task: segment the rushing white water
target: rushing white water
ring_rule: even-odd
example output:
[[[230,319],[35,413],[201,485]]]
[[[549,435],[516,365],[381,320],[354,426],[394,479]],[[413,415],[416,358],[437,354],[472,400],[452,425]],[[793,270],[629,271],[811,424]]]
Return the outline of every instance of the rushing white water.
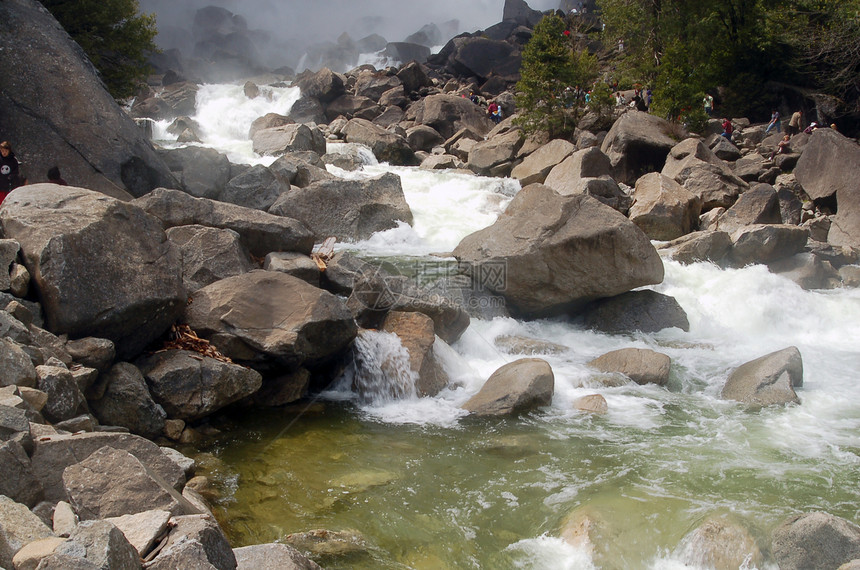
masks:
[[[844,484],[854,480],[860,464],[860,382],[856,381],[860,363],[860,289],[808,291],[760,266],[724,270],[705,262],[686,266],[664,259],[665,280],[653,289],[676,298],[689,317],[690,332],[668,329],[655,334],[609,335],[586,331],[564,318],[530,321],[511,319],[475,320],[453,347],[438,346],[437,354],[453,379],[451,386],[434,398],[416,398],[399,376],[366,374],[367,392],[375,395],[355,402],[367,417],[385,426],[417,425],[429,430],[467,430],[462,404],[478,391],[488,376],[500,366],[524,356],[500,348],[499,339],[511,336],[550,342],[563,348],[538,356],[550,362],[555,375],[555,393],[549,409],[519,421],[548,447],[554,442],[568,442],[604,456],[585,459],[579,467],[592,473],[585,480],[558,463],[566,459],[551,450],[536,482],[534,471],[519,472],[515,464],[480,491],[469,491],[450,515],[464,535],[477,534],[475,513],[491,510],[490,496],[518,512],[526,506],[521,494],[539,492],[543,509],[561,513],[586,499],[611,511],[620,503],[678,503],[687,520],[695,520],[721,507],[769,526],[794,510],[838,509],[857,520],[858,491]],[[365,153],[365,166],[359,173],[330,169],[343,177],[373,176],[389,171],[399,175],[415,220],[360,243],[339,245],[364,255],[440,263],[432,254],[450,252],[464,236],[493,222],[520,187],[515,181],[381,165]],[[255,117],[270,112],[285,112],[297,96],[294,89],[273,90],[271,99],[247,103],[239,86],[206,86],[198,96],[198,119],[205,132],[205,142],[244,162],[266,162],[251,153],[246,130]],[[731,370],[752,359],[789,346],[797,346],[803,358],[804,385],[797,391],[802,404],[751,412],[718,396]],[[586,364],[605,352],[626,347],[650,348],[672,357],[672,370],[668,387],[628,385],[606,387]],[[510,542],[501,565],[522,568],[593,568],[590,554],[540,530]],[[358,340],[368,372],[396,351],[382,332]],[[686,568],[682,553],[649,545],[638,560],[640,568]],[[610,411],[599,418],[574,410],[575,399],[598,392],[606,399]],[[625,466],[601,472],[593,465],[616,460]],[[641,510],[666,525],[664,517],[649,505]],[[633,517],[624,513],[619,536],[624,536]],[[348,387],[327,395],[342,399]]]

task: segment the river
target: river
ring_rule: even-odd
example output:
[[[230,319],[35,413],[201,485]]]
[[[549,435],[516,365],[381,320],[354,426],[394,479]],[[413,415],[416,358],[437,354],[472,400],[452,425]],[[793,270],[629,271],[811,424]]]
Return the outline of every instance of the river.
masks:
[[[791,514],[819,510],[860,522],[860,380],[860,289],[807,291],[760,266],[724,270],[705,262],[686,266],[665,259],[665,282],[651,288],[676,298],[689,317],[690,332],[668,329],[655,334],[607,335],[582,329],[564,318],[530,321],[503,318],[473,323],[442,357],[454,383],[434,398],[359,399],[339,383],[300,407],[227,416],[215,423],[222,433],[198,455],[202,471],[213,477],[223,494],[217,505],[218,516],[234,546],[282,540],[289,534],[321,529],[351,533],[343,546],[353,554],[319,558],[325,568],[687,568],[683,537],[709,517],[725,516],[747,528],[766,554],[772,529]],[[445,272],[445,259],[432,254],[450,252],[464,236],[492,223],[520,187],[516,181],[380,165],[367,153],[366,165],[358,174],[332,170],[342,176],[400,175],[415,223],[377,234],[364,243],[338,245],[363,256],[390,259],[401,268],[431,266]],[[459,409],[497,367],[522,357],[498,347],[497,340],[509,335],[557,343],[564,348],[545,357],[556,375],[552,406],[517,418],[475,420]],[[265,98],[248,102],[240,86],[210,85],[199,90],[196,120],[201,124],[204,143],[225,152],[233,162],[269,163],[275,159],[254,156],[246,134],[252,120],[269,112],[286,113],[298,96],[297,89],[265,87]],[[789,346],[798,346],[804,362],[804,386],[798,389],[801,405],[750,411],[718,397],[729,372],[744,362]],[[585,363],[603,353],[625,347],[650,348],[672,357],[671,377],[667,386],[608,385]],[[594,549],[565,543],[559,533],[568,518],[585,512],[601,523]],[[574,410],[578,396],[603,394],[610,411],[600,416]]]

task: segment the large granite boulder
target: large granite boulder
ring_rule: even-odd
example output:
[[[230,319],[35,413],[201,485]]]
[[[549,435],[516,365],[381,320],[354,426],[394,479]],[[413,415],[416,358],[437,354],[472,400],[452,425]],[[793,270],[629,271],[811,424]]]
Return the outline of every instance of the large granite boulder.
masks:
[[[179,252],[166,237],[159,221],[139,207],[85,189],[51,184],[37,184],[19,188],[4,201],[0,214],[0,221],[5,237],[16,239],[21,245],[22,256],[41,299],[48,329],[58,334],[64,333],[74,337],[96,336],[112,340],[120,357],[135,355],[170,326],[181,312],[186,298],[182,282]]]
[[[248,253],[242,245],[240,235],[233,230],[208,227],[194,224],[169,228],[166,233],[169,240],[177,246],[181,254],[183,283],[189,293],[221,279],[250,271],[252,267]]]
[[[368,98],[378,102],[383,93],[397,87],[402,87],[402,82],[399,77],[387,74],[383,72],[363,71],[357,77],[354,87],[354,95]]]
[[[166,350],[142,357],[136,361],[155,400],[159,402],[170,418],[192,421],[202,418],[236,401],[255,393],[263,382],[259,373],[251,369],[184,350]]]
[[[519,180],[522,187],[535,183],[544,183],[551,171],[569,156],[575,152],[576,148],[573,144],[563,139],[554,139],[527,156],[521,163],[514,167],[511,173],[511,177]],[[546,184],[557,190],[552,184]]]
[[[62,483],[62,475],[65,468],[81,461],[97,450],[105,446],[127,451],[139,459],[151,471],[156,473],[174,489],[180,489],[185,483],[185,472],[154,443],[142,437],[130,434],[93,432],[74,435],[54,435],[38,438],[34,444],[34,451],[31,457],[31,467],[35,476],[42,484],[45,494],[45,500],[54,502],[67,499]]]
[[[424,124],[433,128],[448,140],[464,126],[482,137],[488,133],[494,126],[492,122],[486,115],[482,107],[474,104],[469,99],[450,94],[435,94],[424,98],[411,105],[407,111],[406,119],[417,124]]]
[[[374,233],[396,227],[398,220],[410,224],[413,220],[411,211],[404,197],[400,177],[390,172],[375,178],[350,180],[338,179],[321,181],[304,188],[295,188],[280,197],[270,209],[270,213],[295,218],[309,227],[313,233],[322,239],[333,235],[340,240],[352,241],[367,239]]]
[[[80,568],[88,568],[118,570],[139,570],[142,566],[139,554],[120,530],[112,523],[102,520],[86,520],[78,524],[70,534],[66,542],[58,546],[50,556],[46,557],[50,564],[45,564],[49,568],[55,568],[54,564],[73,570]]]
[[[716,219],[714,223],[710,225],[708,229],[725,231],[731,233],[743,227],[756,224],[779,224],[783,223],[778,195],[774,187],[769,184],[757,184],[749,190],[743,193],[733,205]]]
[[[333,72],[329,68],[324,68],[315,73],[309,73],[297,78],[295,83],[300,89],[303,96],[315,98],[320,102],[325,104],[337,98],[345,93],[344,78],[341,74]]]
[[[517,360],[501,367],[490,376],[477,394],[464,404],[463,408],[478,416],[498,416],[514,414],[529,411],[538,407],[550,405],[554,391],[554,375],[550,366],[545,360],[532,358]]]
[[[595,147],[587,148],[575,152],[551,169],[546,178],[545,184],[563,195],[577,193],[575,189],[583,178],[598,178],[602,176],[612,175],[612,165],[608,157],[599,149]]]
[[[333,121],[339,117],[343,117],[347,119],[358,118],[373,121],[383,113],[383,107],[368,97],[353,95],[348,93],[339,97],[327,105],[325,111],[327,121]]]
[[[625,293],[596,301],[585,308],[580,316],[586,327],[610,334],[629,334],[639,331],[647,333],[657,332],[667,328],[676,327],[684,331],[689,331],[689,322],[685,311],[673,297],[649,290],[640,290]]]
[[[731,373],[722,391],[722,398],[759,406],[777,405],[800,402],[793,388],[803,386],[803,367],[801,355],[797,347],[790,347],[785,349],[766,355],[744,364]]]
[[[0,122],[3,126],[3,138],[11,141],[19,158],[25,162],[23,173],[32,183],[45,181],[44,172],[59,163],[66,181],[117,197],[139,196],[159,186],[178,188],[178,184],[143,132],[105,89],[94,67],[81,49],[43,6],[34,0],[0,3],[0,20],[5,23],[5,32],[0,38],[0,50],[4,55],[4,70],[0,77]]]
[[[520,78],[519,72],[522,59],[519,47],[511,43],[501,40],[478,36],[465,36],[452,39],[450,43],[453,49],[446,47],[448,54],[446,68],[455,74],[467,77],[477,77],[482,82],[492,77],[513,83]]]
[[[322,570],[319,566],[296,549],[291,546],[280,543],[268,543],[242,547],[233,549],[238,566],[237,570],[257,570],[267,568],[277,568],[283,570]]]
[[[239,235],[243,246],[252,254],[258,257],[264,257],[272,251],[296,251],[309,254],[314,246],[314,235],[305,225],[294,219],[275,215],[249,208],[202,198],[195,198],[183,192],[161,188],[133,202],[159,219],[166,228],[196,224],[208,227],[234,230]]]
[[[736,266],[743,266],[756,263],[768,263],[781,259],[790,257],[802,251],[808,240],[808,229],[800,227],[782,224],[756,224],[738,229],[731,236],[733,245],[729,255],[730,261]]]
[[[669,122],[654,115],[636,111],[632,111],[624,114],[615,122],[601,145],[601,151],[609,157],[613,168],[613,175],[616,180],[632,186],[638,178],[647,173],[661,171],[670,151],[677,142],[671,137],[672,127]]]
[[[349,121],[343,131],[346,142],[363,144],[369,147],[380,162],[387,162],[393,165],[417,165],[418,163],[414,153],[407,140],[403,137],[387,130],[365,119],[355,118]]]
[[[195,292],[185,314],[186,321],[200,337],[208,339],[225,355],[238,362],[254,364],[255,368],[264,367],[296,367],[306,364],[315,364],[341,353],[355,337],[357,330],[351,314],[342,300],[297,278],[278,272],[259,270],[222,280]]]
[[[193,196],[215,199],[219,198],[231,178],[231,165],[227,156],[214,149],[194,146],[160,151],[160,154],[170,169],[181,182],[181,188]]]
[[[633,348],[624,348],[604,354],[588,363],[589,366],[603,372],[623,374],[640,385],[650,383],[664,386],[669,378],[671,360],[669,356],[652,350]]]
[[[470,149],[467,167],[477,174],[486,175],[493,173],[503,174],[510,171],[512,162],[523,143],[522,133],[518,130],[513,130],[506,133],[490,137],[485,141],[478,142]],[[501,172],[499,168],[505,168]]]
[[[166,417],[165,410],[153,400],[143,376],[138,368],[127,362],[120,362],[103,374],[99,381],[105,383],[106,387],[100,398],[88,401],[92,411],[102,424],[127,427],[131,432],[153,439],[162,434]]]
[[[857,182],[860,178],[860,145],[836,131],[832,129],[816,129],[811,135],[797,163],[794,173],[798,181],[808,196],[814,200],[827,199],[836,196],[841,205],[840,194],[856,192]]]
[[[814,512],[791,516],[777,528],[772,537],[772,548],[773,554],[781,570],[799,570],[809,568],[854,568],[848,564],[860,558],[860,526],[842,518],[823,512]]]
[[[46,419],[53,422],[59,422],[70,419],[77,415],[80,405],[84,402],[84,398],[72,373],[63,365],[41,365],[36,367],[38,381],[37,388],[48,395],[48,400],[42,412]]]
[[[683,141],[671,148],[661,173],[679,183],[691,192],[699,196],[702,201],[702,212],[718,207],[730,207],[742,191],[748,187],[747,183],[736,175],[725,161],[720,159],[700,140],[691,138]]]
[[[503,13],[503,21],[513,21],[518,24],[533,28],[540,22],[543,17],[543,13],[530,7],[525,0],[506,0],[504,4]]]
[[[396,75],[402,84],[402,90],[407,95],[424,87],[430,87],[433,85],[432,81],[428,76],[428,72],[423,65],[415,61],[411,61],[399,69]]]
[[[10,498],[31,508],[42,500],[44,491],[41,484],[33,473],[28,455],[21,443],[17,439],[0,443],[0,494]]]
[[[278,156],[289,153],[305,151],[313,151],[320,155],[325,154],[325,137],[317,127],[312,128],[304,124],[290,124],[282,126],[263,129],[255,132],[252,140],[254,152],[263,155]]]
[[[660,251],[665,251],[670,258],[683,264],[690,264],[698,262],[707,262],[718,263],[722,261],[732,248],[731,236],[726,232],[718,231],[697,231],[671,241],[661,246]]]
[[[155,472],[149,470],[138,458],[126,451],[105,446],[91,454],[85,459],[64,469],[62,476],[63,484],[70,501],[81,520],[89,520],[133,514],[156,509],[168,511],[175,515],[194,514],[198,512],[188,501]]]
[[[520,191],[503,214],[494,224],[463,239],[454,251],[454,256],[483,281],[480,285],[505,297],[512,311],[528,316],[543,316],[576,309],[590,301],[619,294],[644,285],[659,283],[663,277],[663,266],[658,254],[644,233],[620,213],[588,196],[561,196],[546,185],[534,184]]]
[[[254,209],[267,210],[281,194],[289,191],[290,185],[282,180],[270,169],[262,165],[254,165],[243,172],[231,178],[220,195],[214,197],[214,199]]]
[[[751,563],[758,568],[763,566],[764,557],[755,539],[747,528],[727,517],[711,516],[683,538],[672,556],[689,567],[704,568],[741,568]]]
[[[675,239],[696,229],[702,205],[701,198],[689,191],[673,180],[659,173],[655,172],[646,175],[637,180],[633,196],[633,203],[629,211],[629,219],[641,229],[650,239],[665,241]]]
[[[147,570],[172,570],[180,568],[194,568],[220,570],[235,570],[237,566],[236,558],[225,535],[214,518],[207,514],[200,515],[176,516],[170,520],[173,526],[164,546],[159,553],[147,566]]]

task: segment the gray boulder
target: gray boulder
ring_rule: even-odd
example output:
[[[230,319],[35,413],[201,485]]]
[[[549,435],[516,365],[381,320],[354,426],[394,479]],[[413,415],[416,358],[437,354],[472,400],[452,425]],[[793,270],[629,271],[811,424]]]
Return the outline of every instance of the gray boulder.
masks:
[[[281,194],[290,190],[289,184],[282,181],[268,168],[262,165],[254,165],[240,175],[236,176],[229,181],[221,194],[215,198],[221,201],[259,210],[267,210]]]
[[[289,118],[297,123],[308,123],[325,124],[327,120],[323,105],[316,98],[303,95],[300,99],[296,101],[290,109],[289,114]]]
[[[127,451],[139,459],[151,471],[156,473],[171,486],[178,490],[185,482],[184,472],[151,441],[136,435],[117,433],[94,432],[74,435],[55,435],[36,439],[33,453],[31,457],[31,467],[36,478],[41,481],[45,492],[45,500],[50,501],[66,500],[66,494],[62,484],[62,475],[65,468],[81,461],[100,448],[107,446]]]
[[[426,125],[418,125],[407,129],[406,134],[407,141],[411,147],[416,151],[422,150],[430,152],[434,147],[439,146],[446,141],[435,129]]]
[[[728,232],[733,232],[742,227],[757,224],[783,224],[779,198],[775,189],[770,184],[757,184],[749,190],[743,193],[732,206],[716,219],[709,229],[721,230]]]
[[[40,3],[33,0],[0,3],[0,20],[10,24],[0,39],[0,50],[7,55],[0,83],[0,124],[4,125],[3,138],[12,141],[18,157],[27,157],[23,174],[37,182],[50,167],[59,164],[68,182],[117,197],[140,196],[158,186],[179,187],[177,182],[142,131],[106,90],[94,67],[83,51]]]
[[[145,356],[136,361],[154,398],[161,404],[169,417],[191,421],[207,416],[229,404],[256,392],[261,387],[262,377],[258,372],[235,364],[220,361],[213,358],[182,350],[167,350]]]
[[[25,545],[36,540],[53,536],[52,532],[27,506],[23,505],[4,495],[0,495],[0,566],[7,568],[13,568],[12,558]]]
[[[127,362],[119,362],[101,376],[100,382],[107,384],[104,393],[99,399],[92,399],[88,402],[94,414],[102,424],[126,427],[133,433],[152,439],[162,434],[167,416],[164,409],[153,400],[143,376],[137,367]]]
[[[626,348],[607,353],[589,362],[589,366],[602,372],[623,374],[640,385],[650,383],[665,386],[669,378],[671,360],[669,356],[648,349]]]
[[[105,446],[97,450],[78,463],[66,467],[62,475],[64,489],[81,520],[89,520],[133,514],[151,510],[165,510],[175,515],[198,513],[195,508],[155,472],[150,470],[138,459],[126,451]]]
[[[588,196],[562,196],[545,185],[534,184],[520,191],[502,216],[492,225],[464,238],[454,251],[454,256],[483,281],[480,285],[505,297],[511,310],[527,316],[541,316],[579,308],[589,301],[622,293],[638,287],[663,281],[663,266],[658,254],[644,233],[621,214]]]
[[[318,182],[305,188],[294,188],[288,193],[281,196],[269,210],[273,214],[292,217],[307,225],[315,235],[322,237],[334,236],[341,240],[349,241],[366,239],[376,232],[396,227],[398,220],[412,224],[412,214],[403,194],[400,177],[390,172],[377,177],[365,180],[351,180],[337,179]]]
[[[135,204],[159,219],[166,228],[196,224],[214,228],[230,229],[239,234],[242,243],[249,253],[258,257],[263,257],[273,251],[296,251],[309,254],[313,248],[314,236],[306,226],[297,220],[231,204],[200,198],[195,198],[182,192],[160,188],[141,198],[134,201]]]
[[[830,198],[836,196],[841,208],[841,194],[856,193],[856,182],[860,177],[860,146],[854,141],[832,129],[816,129],[811,135],[797,163],[794,174],[808,196],[814,200]]]
[[[463,405],[463,408],[478,416],[500,416],[525,412],[543,406],[548,406],[551,402],[554,391],[554,375],[550,366],[544,359],[521,359],[502,366],[491,375],[478,393]]]
[[[414,152],[405,138],[382,128],[365,119],[355,118],[349,121],[343,131],[346,142],[363,144],[369,147],[380,162],[385,162],[395,165],[415,165],[420,164],[415,157]]]
[[[544,183],[552,170],[575,152],[576,147],[571,143],[563,139],[554,139],[527,156],[521,163],[514,167],[510,176],[519,180],[522,187],[535,183]],[[552,183],[547,185],[559,191]]]
[[[383,72],[363,71],[357,77],[354,87],[354,94],[360,96],[368,98],[374,101],[379,101],[382,94],[391,89],[399,87],[402,88],[402,82],[399,77],[387,74]]]
[[[463,127],[468,128],[482,137],[488,133],[494,126],[483,110],[468,99],[451,94],[435,94],[423,98],[411,105],[407,111],[406,119],[415,123],[427,125],[433,128],[448,140]]]
[[[69,419],[77,415],[79,406],[84,402],[84,398],[75,379],[65,366],[57,366],[41,365],[36,367],[38,379],[37,388],[48,395],[48,401],[42,412],[46,419],[53,422],[58,422]]]
[[[830,262],[813,253],[803,252],[790,257],[781,259],[768,265],[769,270],[773,273],[781,275],[790,279],[806,290],[823,289],[832,289],[841,286],[841,279],[838,271],[832,266]]]
[[[60,556],[74,556],[78,555],[100,570],[138,570],[142,567],[140,557],[135,549],[117,527],[111,523],[103,520],[85,520],[78,524],[71,533],[67,542],[57,547],[54,553]]]
[[[222,280],[195,292],[185,314],[186,322],[203,338],[207,338],[225,355],[237,361],[265,365],[297,367],[305,363],[312,364],[328,359],[344,350],[355,336],[357,330],[351,314],[342,300],[297,278],[278,272],[259,270]]]
[[[645,175],[637,180],[629,213],[629,219],[641,229],[650,239],[665,241],[675,239],[696,229],[702,205],[702,199],[685,189],[679,184],[667,176],[656,172]]]
[[[194,146],[160,151],[161,155],[171,170],[179,179],[184,190],[193,196],[205,198],[216,199],[222,194],[231,177],[231,165],[226,155],[220,153],[214,149]]]
[[[325,111],[327,120],[331,121],[341,117],[348,119],[359,118],[372,121],[382,114],[384,108],[368,97],[345,94],[328,104]]]
[[[317,287],[320,285],[320,268],[311,257],[303,254],[291,252],[274,252],[267,255],[265,259],[263,269],[270,271],[279,271],[293,276],[303,280]]]
[[[741,228],[734,232],[731,236],[733,244],[729,257],[732,263],[737,266],[743,266],[755,263],[769,263],[784,258],[790,257],[802,251],[808,241],[808,230],[799,227],[781,224],[758,224]]]
[[[690,138],[680,142],[671,149],[661,173],[673,179],[702,199],[702,210],[706,211],[718,207],[731,207],[739,194],[747,188],[747,183],[736,175],[725,161],[719,158],[699,140]]]
[[[689,331],[689,323],[686,313],[674,298],[651,290],[641,290],[628,292],[617,296],[599,300],[586,308],[580,315],[586,327],[610,334],[627,334],[637,331],[649,333],[657,332],[666,328],[676,327],[684,331]]]
[[[407,94],[417,91],[423,87],[429,87],[433,85],[432,80],[428,77],[426,68],[418,62],[412,61],[401,67],[396,74],[397,78],[401,80],[403,92]]]
[[[759,406],[778,405],[800,402],[793,388],[803,386],[803,365],[799,350],[795,347],[790,347],[767,355],[744,364],[732,372],[722,390],[722,398]]]
[[[814,512],[791,516],[774,533],[772,539],[772,548],[773,554],[781,570],[798,570],[810,568],[838,568],[860,557],[860,526],[849,521],[824,512]]]
[[[624,114],[615,122],[601,145],[601,151],[609,157],[613,168],[613,177],[618,181],[632,186],[639,177],[650,172],[659,172],[663,168],[670,150],[677,143],[671,136],[672,126],[665,120],[653,115],[636,111],[632,111]]]
[[[21,244],[23,257],[39,293],[49,329],[57,334],[66,333],[73,337],[96,336],[113,340],[120,356],[136,354],[161,334],[175,321],[185,302],[178,251],[167,239],[159,221],[138,207],[84,189],[47,184],[21,187],[4,202],[0,217],[4,235],[15,238]]]
[[[255,132],[252,140],[254,152],[263,155],[277,156],[293,152],[312,151],[320,155],[325,154],[325,137],[317,127],[312,128],[304,124],[289,124],[283,126],[264,129]]]
[[[738,568],[751,564],[758,568],[762,567],[764,558],[756,541],[747,528],[725,517],[711,516],[683,538],[673,556],[688,566],[699,568],[717,568],[721,569]]]
[[[169,240],[175,244],[180,252],[182,260],[182,278],[186,291],[191,292],[224,278],[248,272],[253,268],[248,253],[243,246],[239,234],[229,229],[213,228],[195,224],[169,228],[166,233]]]
[[[236,548],[232,549],[236,558],[238,570],[255,570],[271,568],[277,568],[281,570],[322,570],[317,564],[302,554],[296,549],[288,545],[280,543],[268,543]]]
[[[707,262],[718,263],[722,261],[732,248],[731,236],[726,232],[720,231],[698,231],[686,235],[662,245],[659,249],[666,252],[670,258],[683,264],[690,264],[698,262]]]
[[[598,178],[604,176],[610,176],[612,172],[612,165],[608,157],[599,149],[595,147],[576,151],[554,167],[549,173],[546,178],[545,184],[564,196],[577,193],[576,189],[583,178]]]
[[[114,343],[108,339],[92,337],[80,338],[82,339],[70,340],[66,343],[66,349],[75,362],[87,367],[95,369],[100,371],[104,371],[112,365],[116,354]]]
[[[296,79],[295,83],[300,89],[303,96],[315,98],[322,103],[327,103],[337,98],[345,93],[344,79],[342,75],[332,72],[329,68],[324,68],[315,73],[309,73]]]
[[[260,131],[271,128],[283,127],[287,125],[307,122],[296,120],[292,113],[299,101],[307,101],[307,98],[303,97],[295,103],[291,109],[289,117],[275,113],[269,113],[254,120],[249,129],[248,138],[253,140],[255,134]]]
[[[139,513],[106,518],[104,522],[109,522],[118,528],[137,552],[140,558],[145,558],[167,528],[171,515],[168,511],[160,510],[152,510]]]
[[[24,448],[19,441],[13,440],[0,443],[0,494],[4,495],[17,502],[32,508],[43,498],[43,489],[41,483],[36,479],[31,467],[30,460]]]
[[[8,338],[0,337],[0,386],[14,385],[31,387],[35,387],[37,382],[37,377],[35,367],[27,354],[19,344]]]
[[[470,149],[467,165],[469,169],[478,174],[485,175],[492,173],[505,174],[509,172],[517,152],[524,142],[520,130],[513,130],[506,133],[490,137],[485,141],[478,142]]]
[[[195,568],[221,570],[235,570],[237,566],[236,558],[224,533],[213,518],[205,515],[177,516],[170,520],[175,525],[168,536],[166,544],[160,552],[147,566],[147,570],[172,570],[180,568]]]

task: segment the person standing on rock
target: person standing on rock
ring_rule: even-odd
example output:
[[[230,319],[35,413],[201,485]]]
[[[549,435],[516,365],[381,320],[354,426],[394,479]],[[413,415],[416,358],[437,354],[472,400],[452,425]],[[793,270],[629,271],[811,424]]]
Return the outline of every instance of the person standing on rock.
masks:
[[[26,181],[21,179],[20,174],[19,163],[8,140],[0,143],[0,204],[4,200],[7,195],[14,189],[24,184]]]
[[[799,133],[802,119],[802,111],[798,109],[791,117],[786,132],[791,136],[795,135]]]
[[[777,133],[781,133],[780,115],[777,109],[773,109],[771,119],[765,131],[765,137],[770,133],[771,129],[775,128]]]
[[[712,117],[714,100],[710,94],[706,94],[703,100],[703,105],[705,113],[710,117],[711,115]]]

